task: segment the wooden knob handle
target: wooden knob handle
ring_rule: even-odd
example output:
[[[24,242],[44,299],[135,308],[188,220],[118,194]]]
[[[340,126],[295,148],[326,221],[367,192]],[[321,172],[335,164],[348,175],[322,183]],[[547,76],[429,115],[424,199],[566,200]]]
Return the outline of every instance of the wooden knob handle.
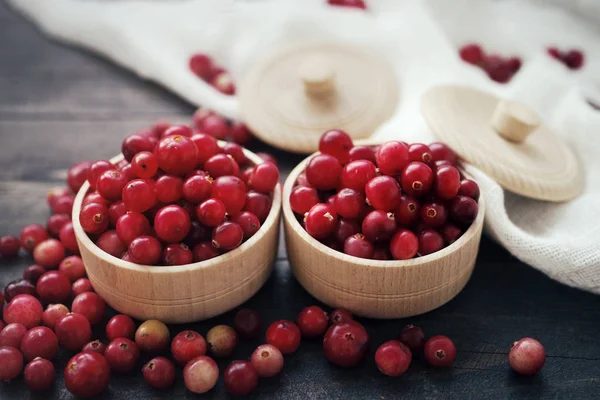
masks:
[[[317,95],[319,96],[329,94],[334,91],[335,83],[335,74],[329,63],[324,59],[320,57],[311,57],[302,63],[299,68],[299,74],[305,88],[306,93],[310,95]]]
[[[536,112],[524,104],[518,102],[507,100],[501,100],[496,107],[493,114],[491,122],[492,126],[497,132],[501,136],[510,141],[519,143],[524,141],[528,135],[534,131],[540,124],[540,119]]]

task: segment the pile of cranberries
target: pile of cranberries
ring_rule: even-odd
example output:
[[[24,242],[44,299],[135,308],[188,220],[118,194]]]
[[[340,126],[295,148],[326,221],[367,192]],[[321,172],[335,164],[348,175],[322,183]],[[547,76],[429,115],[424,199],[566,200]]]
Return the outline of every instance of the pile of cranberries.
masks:
[[[366,10],[367,8],[366,4],[364,0],[326,0],[329,5],[337,6],[350,7]]]
[[[513,75],[517,73],[520,68],[522,63],[520,57],[512,57],[506,58],[496,54],[488,55],[484,51],[479,44],[467,44],[460,48],[459,53],[462,60],[468,63],[482,68],[492,80],[501,83],[506,83],[510,81]]]
[[[570,69],[575,70],[579,69],[583,66],[584,62],[584,55],[582,51],[578,49],[573,49],[566,51],[562,51],[555,47],[549,47],[545,50],[547,50],[548,55],[562,63]]]
[[[202,53],[198,53],[191,56],[188,63],[191,71],[198,77],[212,86],[220,92],[226,95],[234,95],[236,91],[235,85],[231,76],[227,70],[216,64],[210,56]]]
[[[350,137],[342,130],[329,130],[322,135],[319,145],[320,154],[313,157],[299,176],[289,198],[291,208],[309,234],[331,248],[356,257],[381,260],[397,259],[402,260],[433,253],[456,241],[475,219],[478,212],[479,187],[474,181],[462,178],[456,166],[457,158],[453,151],[442,143],[423,144],[417,143],[409,145],[403,142],[391,141],[376,147],[354,146]]]
[[[102,250],[114,256],[143,265],[180,265],[207,260],[237,247],[256,233],[268,215],[271,207],[271,195],[280,178],[277,166],[270,161],[252,166],[241,147],[233,142],[221,146],[213,136],[183,125],[161,125],[151,130],[133,134],[124,140],[122,146],[123,160],[115,165],[103,159],[87,165],[87,177],[91,190],[84,199],[79,217],[82,228]]]

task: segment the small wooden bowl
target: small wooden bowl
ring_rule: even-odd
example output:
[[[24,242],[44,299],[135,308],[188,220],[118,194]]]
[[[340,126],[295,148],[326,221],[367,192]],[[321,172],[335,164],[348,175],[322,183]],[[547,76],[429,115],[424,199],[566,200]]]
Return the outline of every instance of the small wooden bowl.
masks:
[[[166,323],[184,323],[206,319],[221,314],[238,306],[255,294],[263,285],[271,273],[277,250],[281,202],[281,186],[278,184],[274,191],[271,211],[258,232],[238,248],[213,259],[197,263],[180,266],[143,266],[117,258],[106,253],[97,247],[82,229],[79,218],[82,201],[89,189],[87,181],[77,194],[73,209],[72,220],[81,255],[89,278],[95,290],[112,307],[120,312],[141,320],[158,319]],[[263,162],[257,155],[245,150],[246,156],[256,164]],[[110,161],[116,163],[123,159],[121,155]]]
[[[478,200],[479,210],[477,218],[465,233],[454,243],[438,252],[425,256],[409,260],[381,261],[353,257],[331,249],[309,235],[297,220],[291,208],[289,200],[290,194],[299,175],[305,168],[312,155],[304,160],[291,172],[284,185],[283,200],[284,225],[287,251],[295,276],[305,289],[321,301],[334,308],[345,308],[359,316],[375,318],[401,318],[421,314],[439,307],[451,300],[464,288],[472,273],[477,254],[482,231],[485,210],[483,196]]]

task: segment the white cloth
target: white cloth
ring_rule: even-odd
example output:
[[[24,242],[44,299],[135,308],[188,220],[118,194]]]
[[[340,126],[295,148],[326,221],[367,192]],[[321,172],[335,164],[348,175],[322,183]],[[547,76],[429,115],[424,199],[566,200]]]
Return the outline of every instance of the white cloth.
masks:
[[[585,97],[600,98],[591,88],[599,89],[600,44],[598,32],[575,14],[585,15],[588,21],[600,21],[600,8],[595,0],[552,0],[553,6],[544,5],[542,1],[438,0],[367,0],[369,11],[328,6],[325,0],[207,0],[174,1],[9,0],[12,5],[29,18],[51,37],[91,49],[136,72],[142,77],[156,81],[194,104],[206,106],[230,118],[238,118],[237,98],[222,95],[188,71],[188,57],[195,52],[207,52],[239,78],[255,59],[293,40],[308,38],[336,39],[370,47],[385,54],[396,70],[401,88],[401,101],[395,115],[374,134],[379,138],[427,142],[433,139],[418,109],[420,96],[427,88],[440,83],[464,83],[501,95],[524,101],[534,108],[576,151],[586,172],[586,190],[577,200],[559,204],[530,200],[505,191],[490,178],[470,166],[487,200],[486,231],[518,258],[563,283],[600,294],[600,114],[587,105]],[[472,41],[480,42],[487,51],[522,56],[524,66],[508,85],[491,82],[483,71],[460,61],[456,50],[460,45]],[[586,53],[585,67],[579,71],[570,71],[544,53],[550,43],[562,48],[581,47]],[[573,13],[555,5],[563,5]]]

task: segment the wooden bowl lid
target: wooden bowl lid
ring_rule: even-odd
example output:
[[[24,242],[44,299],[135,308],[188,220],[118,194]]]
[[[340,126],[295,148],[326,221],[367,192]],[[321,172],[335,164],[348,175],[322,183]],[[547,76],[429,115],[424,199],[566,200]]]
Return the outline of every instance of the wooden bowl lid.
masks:
[[[564,201],[580,195],[584,185],[583,175],[577,159],[571,149],[543,123],[537,113],[522,103],[500,99],[491,94],[479,91],[473,88],[449,85],[434,87],[424,94],[421,101],[421,110],[432,131],[439,139],[447,144],[461,157],[495,179],[505,189],[530,198],[549,201]]]
[[[390,66],[382,56],[362,48],[338,43],[309,42],[294,45],[267,58],[251,68],[240,85],[239,96],[243,118],[254,133],[262,140],[276,147],[292,152],[311,153],[318,150],[318,141],[324,131],[335,128],[344,130],[355,139],[370,137],[379,125],[391,117],[397,106],[398,92],[396,77]]]

